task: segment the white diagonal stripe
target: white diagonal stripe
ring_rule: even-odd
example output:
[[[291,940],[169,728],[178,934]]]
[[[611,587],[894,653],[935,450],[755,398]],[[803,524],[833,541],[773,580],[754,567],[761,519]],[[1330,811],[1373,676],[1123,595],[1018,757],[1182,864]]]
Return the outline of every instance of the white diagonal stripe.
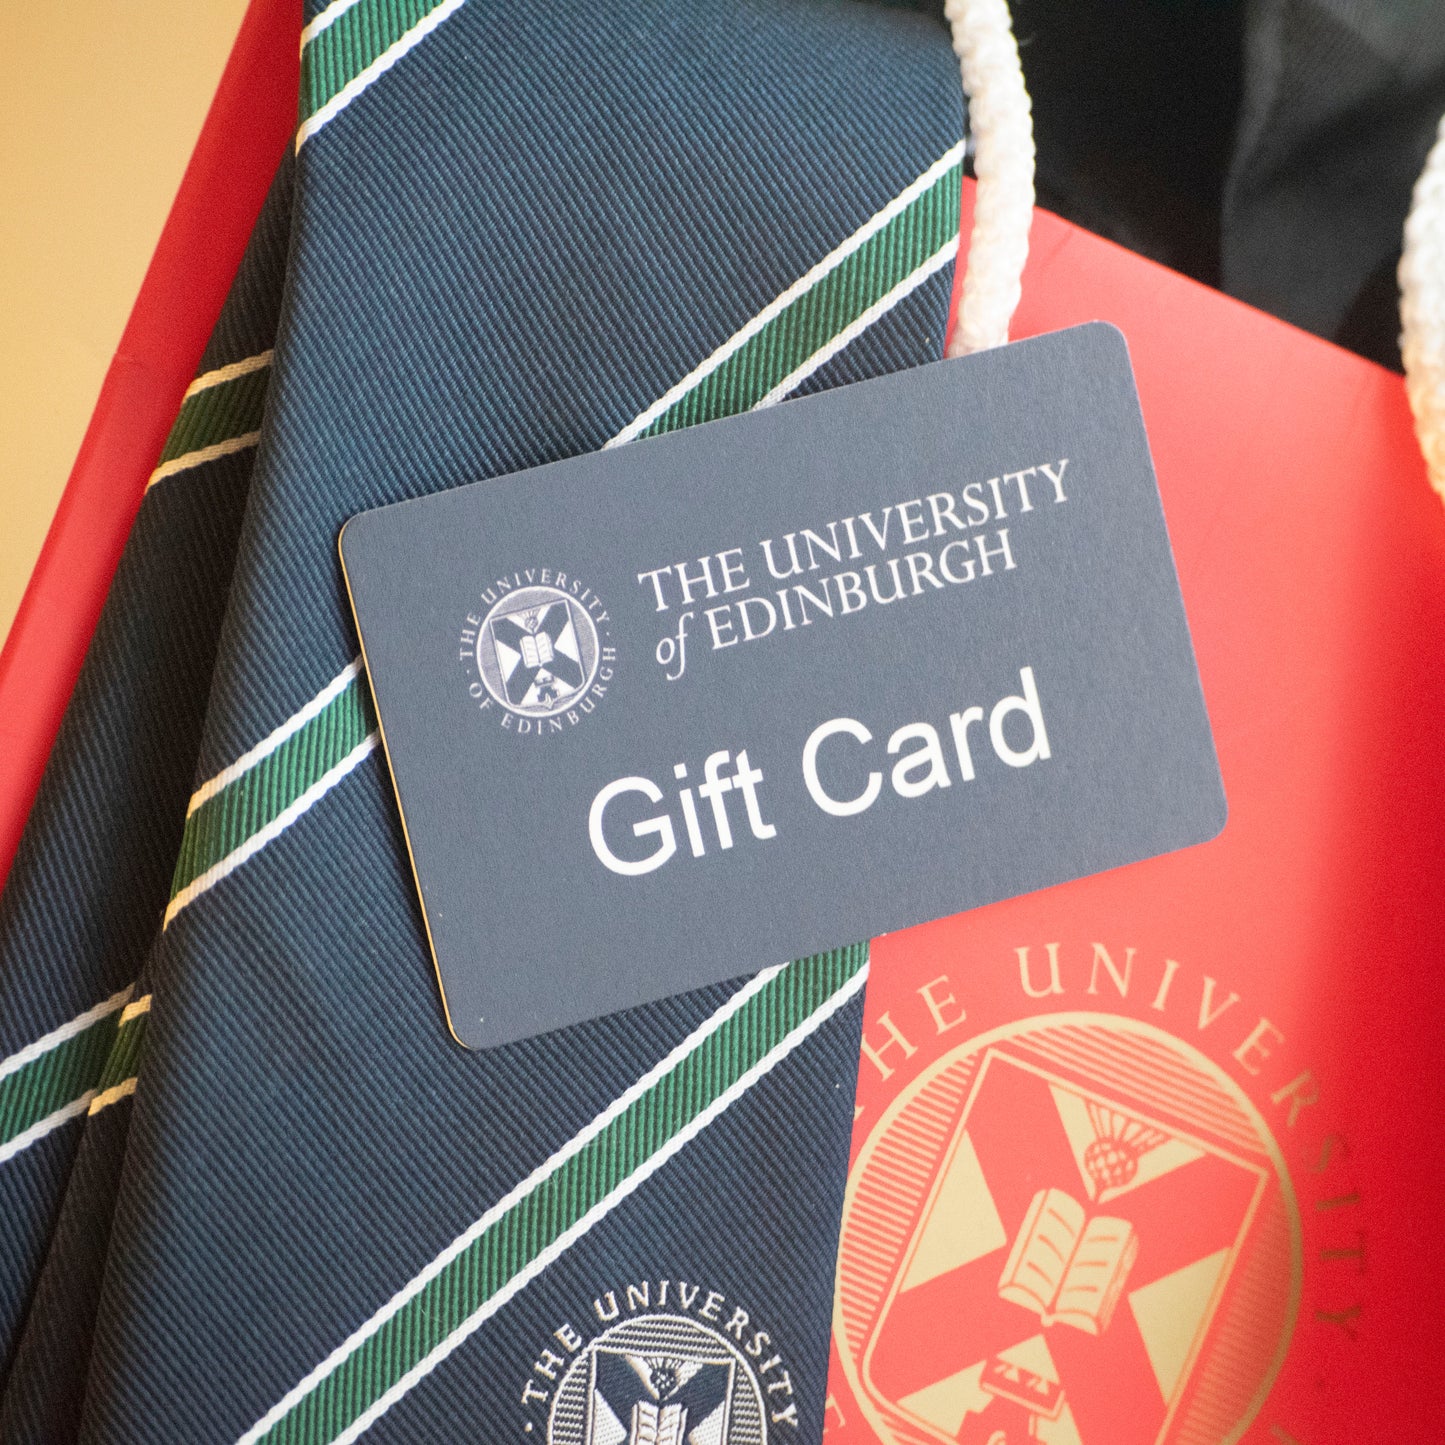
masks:
[[[332,3],[328,5],[311,20],[302,30],[300,40],[302,51],[311,40],[327,29],[357,4],[360,0],[332,0]]]
[[[291,804],[237,848],[189,883],[172,898],[165,912],[162,925],[163,931],[187,905],[248,860],[282,833],[364,760],[377,746],[378,734],[371,731],[363,741],[307,789]]]
[[[198,787],[190,799],[187,812],[188,817],[205,802],[261,762],[322,711],[360,675],[362,664],[359,656],[297,712],[239,758]]]
[[[505,1196],[306,1377],[244,1435],[238,1445],[253,1445],[466,1249],[713,1034],[781,971],[776,965],[755,976],[704,1023],[589,1123],[587,1127]],[[857,992],[867,978],[867,961],[837,992],[658,1151],[564,1233],[386,1393],[334,1443],[353,1440],[484,1321],[679,1150]]]
[[[351,1445],[390,1408],[441,1363],[479,1327],[653,1175],[851,999],[865,984],[869,966],[865,965],[814,1012],[573,1225],[568,1228],[393,1385],[349,1426],[332,1440],[331,1445]]]
[[[416,45],[460,8],[465,0],[444,0],[365,68],[300,126],[297,133],[295,148],[298,153],[306,140],[322,128]]]
[[[786,307],[808,291],[963,159],[963,142],[951,148],[852,235],[765,308],[710,357],[654,403],[606,445],[610,447],[632,439],[715,370]],[[770,404],[795,387],[953,257],[957,243],[956,236],[918,269],[912,273],[780,383],[758,405]],[[361,672],[361,658],[357,658],[320,694],[255,747],[199,787],[189,802],[188,815],[272,752],[326,706]],[[414,44],[422,36],[415,29],[402,39]],[[177,911],[185,905],[174,900],[170,909]]]
[[[312,1390],[503,1216],[533,1192],[731,1018],[750,999],[774,978],[782,966],[775,966],[761,971],[644,1075],[607,1106],[574,1137],[515,1186],[339,1346],[289,1393],[243,1439],[243,1444],[258,1439]]]
[[[39,1121],[23,1132],[0,1146],[0,1165],[4,1163],[71,1119],[85,1114],[94,1096],[94,1091],[90,1090]]]
[[[0,1063],[0,1081],[9,1076],[68,1040],[83,1032],[101,1019],[125,1006],[131,997],[132,989],[128,987],[29,1044]]]
[[[273,350],[268,350],[199,375],[190,384],[184,394],[183,401],[200,392],[269,366],[273,357]]]
[[[221,441],[178,456],[160,465],[153,471],[146,484],[148,489],[166,478],[209,462],[256,446],[260,438],[261,431],[257,430]]]
[[[756,403],[753,409],[761,409],[782,400],[890,310],[955,258],[959,239],[956,234],[932,256],[821,347]]]
[[[854,233],[770,303],[705,360],[604,445],[611,447],[633,440],[726,361],[788,307],[813,288],[952,169],[961,164],[965,145],[961,142],[949,150]]]

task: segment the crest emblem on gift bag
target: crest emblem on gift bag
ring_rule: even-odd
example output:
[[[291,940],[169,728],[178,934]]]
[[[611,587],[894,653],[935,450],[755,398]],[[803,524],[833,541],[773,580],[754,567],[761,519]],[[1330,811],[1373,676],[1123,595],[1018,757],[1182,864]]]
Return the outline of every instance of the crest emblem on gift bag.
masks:
[[[850,1187],[840,1262],[840,1348],[882,1439],[999,1445],[1158,1445],[1195,1439],[1232,1440],[1257,1408],[1282,1354],[1298,1299],[1293,1206],[1259,1117],[1204,1059],[1160,1030],[1082,1015],[1032,1019],[950,1052],[897,1101],[861,1154]]]

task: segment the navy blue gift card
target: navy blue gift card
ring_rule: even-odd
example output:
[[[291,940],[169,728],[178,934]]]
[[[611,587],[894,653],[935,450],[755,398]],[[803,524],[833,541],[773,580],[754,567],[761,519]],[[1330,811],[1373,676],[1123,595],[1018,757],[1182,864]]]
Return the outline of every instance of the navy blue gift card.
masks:
[[[1096,323],[378,510],[346,525],[340,549],[451,1029],[466,1046],[492,1046],[1202,841],[1223,827],[1224,797],[1126,348],[1117,330]]]

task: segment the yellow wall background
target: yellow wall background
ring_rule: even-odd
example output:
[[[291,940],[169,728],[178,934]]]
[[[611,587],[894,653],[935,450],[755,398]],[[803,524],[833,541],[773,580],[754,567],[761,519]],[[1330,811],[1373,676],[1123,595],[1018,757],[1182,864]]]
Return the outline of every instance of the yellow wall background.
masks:
[[[0,0],[0,439],[0,640],[7,634],[124,326],[245,9],[245,0],[74,0],[65,6]]]

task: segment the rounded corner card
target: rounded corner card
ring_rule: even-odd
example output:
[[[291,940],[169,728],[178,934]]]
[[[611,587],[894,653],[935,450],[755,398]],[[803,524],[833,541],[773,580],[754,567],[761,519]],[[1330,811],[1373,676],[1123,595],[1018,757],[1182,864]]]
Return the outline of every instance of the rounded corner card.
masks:
[[[1113,327],[1088,325],[382,509],[348,526],[339,546],[451,1028],[470,1047],[496,1045],[1209,839],[1224,825],[1224,796],[1126,347]]]

